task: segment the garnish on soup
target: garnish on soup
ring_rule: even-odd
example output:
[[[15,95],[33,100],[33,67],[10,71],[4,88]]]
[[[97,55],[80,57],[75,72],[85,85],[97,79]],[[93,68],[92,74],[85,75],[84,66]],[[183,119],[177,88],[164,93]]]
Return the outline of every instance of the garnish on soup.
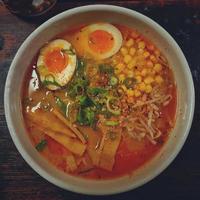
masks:
[[[150,160],[161,148],[166,141],[175,123],[176,105],[176,87],[172,71],[165,57],[156,46],[137,31],[128,27],[106,23],[96,23],[73,28],[57,36],[42,47],[30,66],[25,78],[22,99],[23,114],[28,133],[35,148],[51,163],[61,170],[72,175],[86,178],[101,179],[113,178],[132,173]]]

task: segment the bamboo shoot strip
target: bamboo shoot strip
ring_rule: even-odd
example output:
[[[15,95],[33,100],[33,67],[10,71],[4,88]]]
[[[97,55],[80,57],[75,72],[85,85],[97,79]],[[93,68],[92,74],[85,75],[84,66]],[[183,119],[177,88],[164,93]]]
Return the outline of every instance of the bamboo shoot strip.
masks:
[[[103,150],[102,150],[100,159],[99,166],[100,167],[107,170],[112,171],[115,161],[115,156],[119,145],[121,140],[121,131],[120,131],[116,133],[116,135],[115,139],[113,139],[107,135],[107,136],[104,142]]]
[[[35,112],[30,112],[26,113],[26,115],[30,121],[31,121],[36,124],[37,124],[47,130],[47,129],[52,131],[62,133],[69,137],[76,138],[76,135],[68,128],[57,118],[55,116],[43,111],[37,111]]]
[[[77,128],[72,125],[74,124],[72,124],[60,113],[55,109],[51,112],[53,112],[53,114],[69,128],[73,131],[76,136],[81,140],[81,142],[85,144],[86,143],[86,139],[84,138],[82,134]]]
[[[62,145],[72,153],[73,153],[79,156],[82,156],[86,149],[86,145],[85,145],[78,140],[79,139],[71,138],[62,133],[58,133],[51,130],[47,129],[43,127],[39,124],[33,122],[32,124],[39,130],[43,132],[43,133],[47,135],[56,141],[60,144]]]

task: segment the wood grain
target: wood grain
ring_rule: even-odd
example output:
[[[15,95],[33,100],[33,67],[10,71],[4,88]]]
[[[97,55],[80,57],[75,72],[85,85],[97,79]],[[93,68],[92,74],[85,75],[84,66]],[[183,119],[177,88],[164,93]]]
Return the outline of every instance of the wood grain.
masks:
[[[136,10],[152,18],[166,29],[176,40],[182,49],[188,61],[193,75],[196,92],[196,104],[194,120],[188,139],[181,152],[172,164],[159,176],[151,182],[136,190],[118,195],[99,197],[95,197],[95,199],[150,199],[164,199],[168,200],[175,199],[200,199],[200,158],[199,154],[200,138],[200,68],[199,60],[200,56],[200,17],[199,0],[195,1],[174,1],[170,0],[164,1],[148,1],[140,0],[118,1],[114,0],[106,1],[68,1],[60,0],[53,10],[47,15],[37,19],[25,19],[12,15],[0,2],[0,200],[61,200],[94,199],[94,197],[80,195],[65,191],[49,183],[32,170],[25,162],[14,146],[8,131],[4,115],[3,100],[4,87],[7,74],[10,64],[19,47],[28,35],[45,20],[54,15],[70,8],[95,3],[104,3],[123,6]]]

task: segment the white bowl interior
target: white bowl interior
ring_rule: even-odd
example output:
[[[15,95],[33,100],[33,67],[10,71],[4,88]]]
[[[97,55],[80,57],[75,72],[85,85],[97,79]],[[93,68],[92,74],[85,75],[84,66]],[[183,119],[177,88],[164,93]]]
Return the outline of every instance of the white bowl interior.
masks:
[[[49,20],[30,35],[22,45],[14,59],[9,72],[6,84],[5,93],[5,105],[6,117],[9,129],[14,142],[20,152],[29,165],[42,176],[51,182],[65,189],[81,193],[90,194],[111,194],[129,190],[137,187],[152,179],[168,166],[175,157],[181,148],[188,134],[192,121],[194,105],[194,91],[192,77],[187,62],[180,49],[173,39],[157,24],[148,18],[136,12],[119,7],[98,5],[100,6],[86,6],[81,8],[77,8],[60,14],[52,19]],[[58,170],[38,154],[32,146],[24,127],[20,101],[20,93],[24,74],[32,59],[43,44],[51,39],[57,34],[70,27],[85,23],[102,22],[102,21],[120,24],[135,28],[157,45],[167,58],[174,73],[178,90],[178,104],[176,125],[169,139],[158,155],[153,159],[147,165],[136,171],[132,177],[126,176],[117,179],[100,181],[90,180],[86,180],[70,176]]]

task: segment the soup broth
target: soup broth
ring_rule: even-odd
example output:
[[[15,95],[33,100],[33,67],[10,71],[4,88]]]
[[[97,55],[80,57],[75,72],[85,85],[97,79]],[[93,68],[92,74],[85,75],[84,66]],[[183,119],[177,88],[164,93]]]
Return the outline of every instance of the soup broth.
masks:
[[[160,150],[165,143],[175,123],[176,105],[176,87],[172,71],[166,58],[152,42],[136,30],[118,24],[98,23],[73,27],[60,34],[43,46],[33,60],[25,76],[22,91],[22,102],[24,122],[33,145],[42,156],[59,169],[69,174],[85,178],[100,179],[114,178],[132,173],[145,164]]]

